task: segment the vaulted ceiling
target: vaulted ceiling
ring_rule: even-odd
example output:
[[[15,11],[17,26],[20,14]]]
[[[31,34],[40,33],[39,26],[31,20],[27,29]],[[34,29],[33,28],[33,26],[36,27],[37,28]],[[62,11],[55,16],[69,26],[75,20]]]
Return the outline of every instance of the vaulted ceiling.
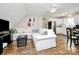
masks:
[[[67,15],[67,14],[73,14],[73,15],[76,15],[77,14],[78,15],[79,14],[79,3],[10,3],[11,4],[3,3],[3,4],[0,4],[0,7],[1,9],[0,10],[1,13],[0,13],[2,16],[3,12],[7,13],[7,11],[9,11],[9,13],[12,13],[12,12],[10,12],[10,11],[13,11],[14,14],[14,11],[16,11],[17,10],[17,12],[22,12],[23,9],[23,12],[25,12],[26,16],[49,16],[49,17],[57,17],[57,16]],[[55,13],[50,13],[51,8],[54,8],[54,7],[57,8]],[[9,10],[11,10],[9,11]],[[15,14],[16,14],[16,13]],[[4,14],[5,15],[5,14]]]
[[[24,4],[24,5],[27,12],[27,15],[30,16],[35,16],[44,15],[53,17],[58,16],[60,16],[66,14],[73,14],[79,12],[79,3],[28,3]],[[57,9],[55,13],[50,13],[50,8],[53,8],[54,6],[54,4]]]

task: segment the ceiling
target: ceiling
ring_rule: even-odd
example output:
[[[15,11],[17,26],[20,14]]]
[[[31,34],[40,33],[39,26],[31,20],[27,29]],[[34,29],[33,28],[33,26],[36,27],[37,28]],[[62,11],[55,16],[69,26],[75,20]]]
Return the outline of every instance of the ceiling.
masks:
[[[25,3],[24,5],[27,12],[27,15],[30,16],[42,16],[40,15],[44,16],[55,17],[62,16],[66,14],[66,15],[71,14],[75,15],[74,14],[76,15],[76,13],[79,14],[76,12],[79,12],[79,3]],[[54,8],[52,7],[56,7],[57,9],[55,13],[50,13],[50,8]]]

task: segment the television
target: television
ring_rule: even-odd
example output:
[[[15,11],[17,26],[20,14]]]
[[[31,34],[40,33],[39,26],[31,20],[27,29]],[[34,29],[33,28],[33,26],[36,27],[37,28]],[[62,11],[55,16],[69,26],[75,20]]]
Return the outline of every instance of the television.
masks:
[[[9,31],[9,21],[1,19],[0,20],[0,32],[5,31]]]

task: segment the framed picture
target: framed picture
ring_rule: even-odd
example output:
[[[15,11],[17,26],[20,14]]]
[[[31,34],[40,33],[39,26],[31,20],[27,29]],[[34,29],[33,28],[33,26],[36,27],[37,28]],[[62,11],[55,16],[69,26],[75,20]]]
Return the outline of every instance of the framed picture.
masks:
[[[28,26],[31,26],[31,21],[32,21],[30,17],[28,21]]]
[[[29,22],[31,22],[31,18],[30,17]]]

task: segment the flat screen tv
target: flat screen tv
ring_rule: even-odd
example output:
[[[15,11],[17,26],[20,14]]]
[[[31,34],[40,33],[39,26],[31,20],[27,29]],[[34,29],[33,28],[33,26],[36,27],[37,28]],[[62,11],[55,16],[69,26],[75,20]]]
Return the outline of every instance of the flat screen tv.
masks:
[[[9,31],[9,21],[8,21],[1,19],[0,20],[0,32],[5,31]]]

